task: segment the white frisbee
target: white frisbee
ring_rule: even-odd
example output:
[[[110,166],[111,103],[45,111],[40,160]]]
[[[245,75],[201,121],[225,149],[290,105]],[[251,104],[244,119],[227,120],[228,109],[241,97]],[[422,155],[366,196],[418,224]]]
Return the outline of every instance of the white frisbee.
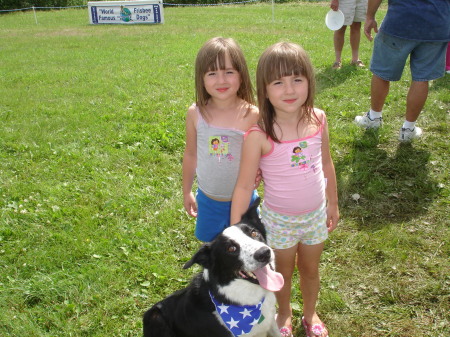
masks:
[[[334,31],[340,29],[343,25],[345,20],[343,12],[340,10],[335,11],[333,10],[329,10],[325,18],[325,21],[326,25],[329,29]]]

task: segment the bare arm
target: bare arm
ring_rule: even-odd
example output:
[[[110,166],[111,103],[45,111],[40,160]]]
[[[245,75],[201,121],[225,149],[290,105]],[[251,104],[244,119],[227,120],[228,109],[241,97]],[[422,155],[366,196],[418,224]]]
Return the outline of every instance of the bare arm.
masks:
[[[231,210],[230,224],[235,224],[240,221],[242,216],[246,211],[248,209],[253,191],[255,187],[255,179],[259,166],[261,155],[261,148],[260,139],[265,136],[259,132],[251,132],[247,137],[244,142],[241,157],[240,168],[238,178],[233,192]]]
[[[182,173],[182,182],[184,206],[189,215],[195,217],[197,216],[197,207],[194,194],[192,190],[197,164],[197,131],[196,127],[197,121],[197,113],[194,107],[190,107],[187,114],[186,121],[186,145],[183,158]]]
[[[326,191],[327,203],[327,226],[329,232],[333,231],[337,226],[339,218],[338,196],[337,189],[337,183],[334,165],[331,156],[329,142],[328,125],[326,121],[325,122],[322,140],[322,163],[324,175],[327,181]]]
[[[383,0],[369,0],[368,3],[368,7],[366,15],[366,19],[364,27],[364,32],[368,40],[372,42],[373,38],[371,33],[372,29],[373,29],[376,34],[378,32],[377,21],[375,20],[375,16],[378,9],[382,1]]]

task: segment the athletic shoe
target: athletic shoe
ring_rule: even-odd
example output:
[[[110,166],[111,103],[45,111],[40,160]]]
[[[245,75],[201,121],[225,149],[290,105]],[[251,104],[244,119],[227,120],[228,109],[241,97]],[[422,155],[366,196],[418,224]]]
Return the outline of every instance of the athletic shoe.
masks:
[[[409,142],[413,140],[414,139],[420,138],[422,135],[422,129],[416,126],[413,129],[405,128],[402,127],[400,130],[399,137],[399,141],[404,142]]]
[[[367,129],[372,128],[378,128],[381,126],[382,122],[382,117],[371,119],[370,116],[370,112],[368,111],[369,112],[365,113],[361,116],[356,116],[354,122],[359,126]]]

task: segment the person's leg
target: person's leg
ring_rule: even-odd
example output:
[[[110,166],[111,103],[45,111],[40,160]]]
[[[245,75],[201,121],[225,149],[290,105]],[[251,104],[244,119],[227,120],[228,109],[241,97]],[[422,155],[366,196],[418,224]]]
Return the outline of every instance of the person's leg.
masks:
[[[373,74],[371,82],[371,108],[373,111],[382,112],[383,107],[387,96],[389,92],[390,82],[382,79],[374,74]]]
[[[412,81],[407,95],[406,106],[405,121],[400,129],[399,138],[400,141],[409,141],[422,137],[422,129],[414,124],[419,116],[424,106],[428,96],[429,81],[444,76],[445,56],[448,43],[442,42],[417,42],[410,54],[410,64]]]
[[[344,26],[334,32],[334,39],[335,59],[335,63],[332,68],[337,68],[338,63],[340,65],[341,63],[343,46],[344,46],[346,27],[348,27],[344,25]]]
[[[410,55],[410,64],[412,80],[407,96],[405,120],[411,122],[415,122],[419,116],[423,107],[424,107],[428,95],[429,81],[442,77],[444,73],[443,69],[445,65],[445,59],[448,43],[418,42],[415,46]]]
[[[428,81],[416,81],[412,80],[408,93],[406,103],[406,109],[405,120],[399,131],[399,141],[404,142],[408,142],[421,137],[423,132],[421,128],[416,126],[416,122],[426,101],[428,94]]]
[[[314,245],[309,245],[299,244],[298,249],[298,255],[297,264],[300,276],[300,285],[303,301],[303,315],[307,323],[311,325],[322,323],[316,312],[316,304],[318,297],[320,286],[319,266],[321,253],[323,252],[324,243]]]
[[[359,61],[359,51],[361,32],[361,22],[353,22],[350,27],[350,42],[352,53],[352,63],[355,64]]]
[[[417,120],[424,106],[427,99],[428,94],[429,82],[427,81],[412,81],[408,92],[406,106],[406,113],[405,117],[406,121],[413,122]]]
[[[278,304],[278,312],[276,321],[279,328],[292,325],[292,312],[290,303],[291,297],[292,278],[293,272],[295,268],[295,262],[297,251],[297,244],[296,246],[286,249],[275,249],[276,266],[276,270],[283,275],[284,281],[284,286],[280,291],[276,292],[276,296]]]
[[[355,117],[355,123],[359,126],[368,129],[373,128],[371,129],[379,128],[382,124],[382,110],[387,96],[389,92],[390,82],[382,79],[373,73],[371,84],[371,106],[370,110],[366,112],[362,115]]]

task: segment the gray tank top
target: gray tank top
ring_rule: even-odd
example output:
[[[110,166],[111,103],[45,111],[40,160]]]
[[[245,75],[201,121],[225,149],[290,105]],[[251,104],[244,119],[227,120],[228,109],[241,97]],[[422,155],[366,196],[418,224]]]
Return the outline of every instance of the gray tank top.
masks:
[[[197,135],[197,166],[196,171],[198,186],[205,194],[213,198],[231,200],[232,195],[236,182],[238,174],[243,140],[244,140],[244,132],[237,129],[221,128],[210,125],[203,119],[197,106],[196,108],[198,114]]]

